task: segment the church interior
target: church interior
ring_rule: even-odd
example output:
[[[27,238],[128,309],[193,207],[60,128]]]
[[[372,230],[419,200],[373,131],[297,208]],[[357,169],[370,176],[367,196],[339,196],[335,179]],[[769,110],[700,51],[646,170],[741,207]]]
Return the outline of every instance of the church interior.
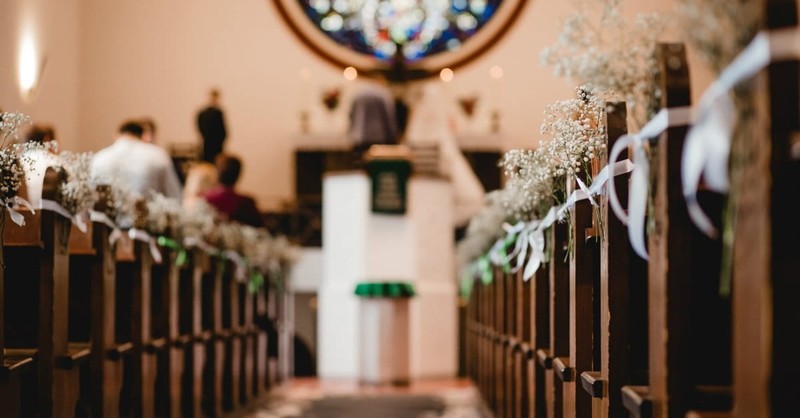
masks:
[[[796,0],[203,0],[1,0],[0,16],[0,417],[451,418],[743,418],[796,417],[800,412],[800,135],[800,6]]]

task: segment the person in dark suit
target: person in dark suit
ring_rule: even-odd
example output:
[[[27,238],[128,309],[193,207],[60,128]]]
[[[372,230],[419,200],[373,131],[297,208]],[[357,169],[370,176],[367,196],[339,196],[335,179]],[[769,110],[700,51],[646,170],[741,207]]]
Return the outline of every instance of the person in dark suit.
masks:
[[[218,174],[218,185],[207,192],[204,196],[205,200],[222,214],[226,216],[229,220],[256,227],[261,227],[263,224],[260,213],[253,198],[236,192],[234,188],[241,171],[241,161],[236,157],[224,154],[220,154],[216,159],[216,163]]]
[[[198,113],[197,120],[197,125],[203,140],[203,160],[207,162],[214,163],[215,159],[223,150],[223,145],[227,135],[226,127],[223,113],[219,106],[219,98],[220,94],[218,90],[214,89],[210,91],[210,101],[208,106]]]

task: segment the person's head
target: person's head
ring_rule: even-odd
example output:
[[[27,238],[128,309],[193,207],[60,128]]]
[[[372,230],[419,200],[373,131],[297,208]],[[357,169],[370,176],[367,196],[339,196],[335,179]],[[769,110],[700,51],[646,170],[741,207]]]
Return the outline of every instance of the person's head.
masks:
[[[195,201],[202,198],[203,195],[217,185],[218,179],[217,169],[213,164],[202,162],[191,165],[187,173],[186,181],[184,189],[184,206],[188,208],[193,205]]]
[[[220,95],[220,91],[215,88],[210,90],[209,95],[210,103],[213,105],[217,105],[219,101]]]
[[[36,124],[29,129],[25,138],[26,143],[27,142],[43,144],[47,142],[53,141],[55,138],[55,132],[52,126],[46,125],[42,125]]]
[[[133,120],[128,120],[119,127],[118,132],[121,135],[125,135],[132,136],[141,140],[145,129],[144,128],[141,122]]]
[[[145,142],[152,143],[156,143],[156,136],[157,128],[155,122],[152,118],[146,117],[139,120],[143,128],[143,133],[141,139]]]
[[[241,162],[238,158],[231,155],[221,154],[216,159],[216,166],[218,171],[219,177],[218,176],[219,183],[228,187],[232,188],[237,182],[241,172]]]

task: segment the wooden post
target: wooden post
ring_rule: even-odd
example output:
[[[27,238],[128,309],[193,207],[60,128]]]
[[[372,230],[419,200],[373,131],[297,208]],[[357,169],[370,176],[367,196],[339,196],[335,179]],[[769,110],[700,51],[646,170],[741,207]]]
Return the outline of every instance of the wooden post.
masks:
[[[551,370],[552,360],[548,355],[542,355],[543,361],[539,362],[538,353],[550,353],[551,324],[550,315],[551,315],[550,270],[550,264],[542,264],[530,282],[529,297],[533,318],[529,320],[527,328],[533,347],[538,348],[529,356],[532,363],[529,393],[531,406],[529,413],[529,417],[544,417],[548,415],[548,396],[546,380],[549,370]],[[526,317],[530,318],[530,312]]]
[[[591,398],[582,390],[578,390],[577,377],[585,371],[591,371],[594,357],[594,287],[599,278],[599,270],[596,266],[598,251],[596,239],[587,237],[587,231],[592,228],[595,210],[589,201],[583,200],[576,203],[570,210],[570,231],[573,247],[569,259],[569,358],[560,357],[556,372],[563,384],[564,418],[591,417]],[[574,178],[569,178],[567,186],[568,196],[576,187]]]
[[[747,151],[741,153],[734,142],[732,158],[739,165],[732,165],[732,179],[739,182],[737,193],[733,194],[735,210],[733,271],[734,361],[734,415],[738,418],[791,417],[800,411],[799,385],[800,361],[797,354],[800,350],[800,304],[797,299],[800,289],[798,258],[800,225],[798,221],[798,177],[800,170],[797,155],[797,133],[800,128],[798,117],[798,61],[792,60],[771,65],[750,83],[755,111],[755,126],[746,143],[739,145]],[[798,24],[798,10],[795,2],[786,0],[764,0],[766,29],[795,28]]]
[[[570,293],[569,266],[565,261],[567,255],[569,227],[563,223],[555,223],[550,229],[550,241],[553,246],[553,257],[550,263],[549,285],[550,289],[550,348],[549,353],[538,353],[541,362],[548,371],[546,392],[548,412],[547,410],[547,418],[561,418],[563,414],[564,400],[562,379],[556,374],[560,373],[562,377],[567,370],[570,341]]]

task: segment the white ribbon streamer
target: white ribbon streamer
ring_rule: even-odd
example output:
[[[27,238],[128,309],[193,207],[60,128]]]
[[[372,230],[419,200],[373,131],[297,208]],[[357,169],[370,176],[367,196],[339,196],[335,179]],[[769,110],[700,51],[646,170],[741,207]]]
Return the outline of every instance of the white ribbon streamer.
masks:
[[[198,248],[209,254],[218,254],[219,250],[215,247],[202,240],[195,237],[186,237],[184,240],[184,246],[188,248]]]
[[[15,208],[15,206],[21,206],[29,210],[33,214],[35,214],[35,211],[31,204],[25,199],[19,196],[15,196],[7,200],[4,204],[11,218],[12,222],[19,226],[25,226],[25,220],[24,215],[18,212]]]
[[[41,209],[54,212],[65,218],[70,220],[82,233],[86,233],[88,231],[86,221],[86,213],[81,213],[73,215],[58,202],[48,199],[42,199],[41,204]]]
[[[122,238],[122,232],[120,229],[105,213],[93,210],[89,210],[89,219],[91,222],[104,224],[111,229],[111,233],[109,235],[109,243],[113,246],[118,240]]]
[[[243,282],[246,278],[246,263],[242,256],[236,252],[232,250],[225,250],[222,255],[233,262],[235,266],[235,276],[238,282]]]
[[[148,243],[150,252],[152,257],[156,263],[160,264],[163,260],[161,253],[158,248],[157,241],[146,232],[135,228],[132,228],[128,230],[129,237],[133,240],[144,242]]]
[[[609,182],[609,203],[616,216],[624,223],[628,225],[628,233],[631,244],[635,252],[644,259],[648,259],[645,238],[645,225],[649,187],[650,168],[644,145],[647,140],[659,136],[668,128],[678,126],[687,125],[691,119],[691,107],[677,107],[662,110],[637,133],[624,135],[616,141],[609,155],[609,163],[615,165],[621,153],[629,147],[633,147],[632,156],[633,168],[630,181],[628,203],[628,214],[619,201],[614,182]]]
[[[696,226],[708,236],[714,237],[718,234],[712,222],[699,205],[697,193],[701,176],[709,189],[719,192],[726,192],[729,188],[728,171],[731,137],[736,121],[735,107],[729,94],[736,85],[754,76],[772,62],[795,59],[800,59],[800,32],[796,27],[759,33],[753,40],[721,74],[717,80],[705,91],[700,102],[695,123],[688,133],[682,160],[682,176],[683,192],[687,202],[689,215]]]

